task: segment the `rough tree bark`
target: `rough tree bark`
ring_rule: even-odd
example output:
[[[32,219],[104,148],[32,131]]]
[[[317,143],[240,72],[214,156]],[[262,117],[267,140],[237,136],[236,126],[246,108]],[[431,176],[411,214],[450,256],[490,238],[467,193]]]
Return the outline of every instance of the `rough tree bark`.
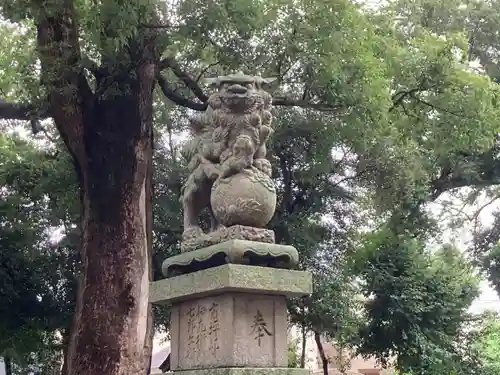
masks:
[[[159,58],[154,48],[154,40],[138,43],[130,62],[119,69],[108,69],[101,72],[95,92],[91,90],[80,67],[81,58],[78,42],[78,29],[72,1],[65,1],[61,7],[39,15],[37,21],[37,44],[42,67],[42,79],[49,91],[50,113],[73,159],[80,183],[82,206],[82,225],[81,254],[83,262],[82,282],[77,301],[77,309],[66,364],[67,373],[73,375],[122,375],[147,374],[151,348],[151,313],[148,290],[151,277],[150,250],[151,207],[148,202],[151,198],[152,114],[153,91]],[[107,95],[106,89],[111,85],[120,90],[114,95]]]

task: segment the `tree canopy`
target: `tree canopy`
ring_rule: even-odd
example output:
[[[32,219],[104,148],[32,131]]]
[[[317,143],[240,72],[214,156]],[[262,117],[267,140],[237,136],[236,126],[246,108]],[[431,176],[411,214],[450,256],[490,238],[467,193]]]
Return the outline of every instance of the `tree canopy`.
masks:
[[[452,246],[441,243],[437,251],[428,250],[429,241],[440,236],[437,217],[427,211],[429,204],[446,196],[464,207],[497,200],[500,171],[498,127],[500,122],[498,44],[500,2],[492,1],[394,1],[375,7],[348,0],[213,1],[199,0],[159,1],[1,0],[0,46],[0,129],[1,256],[0,279],[8,305],[0,313],[0,351],[13,350],[21,357],[48,347],[65,352],[64,374],[86,374],[101,365],[103,375],[146,371],[152,322],[136,321],[141,335],[128,337],[122,318],[148,315],[116,302],[125,293],[138,307],[147,296],[141,288],[142,277],[159,278],[161,260],[179,251],[181,231],[179,192],[186,173],[178,149],[185,140],[188,115],[206,109],[208,90],[202,79],[237,70],[279,78],[272,92],[276,118],[269,152],[278,193],[278,208],[271,224],[278,242],[295,245],[301,254],[301,268],[313,272],[316,292],[308,298],[288,301],[292,322],[391,363],[415,375],[471,371],[462,347],[457,346],[469,317],[466,312],[478,292],[476,266],[497,288],[500,283],[498,265],[499,213],[491,226],[477,225],[467,258]],[[109,364],[97,353],[92,365],[79,360],[91,347],[108,348]],[[143,353],[130,355],[130,363],[121,362],[119,354],[128,351],[127,340],[143,343]],[[168,311],[155,310],[157,328],[168,328]],[[122,277],[96,278],[112,266]],[[100,301],[96,311],[85,310],[90,301]],[[54,229],[61,233],[61,241],[50,238]],[[478,210],[464,220],[477,222]],[[95,328],[106,332],[98,337],[90,335]],[[28,134],[13,136],[12,128]]]

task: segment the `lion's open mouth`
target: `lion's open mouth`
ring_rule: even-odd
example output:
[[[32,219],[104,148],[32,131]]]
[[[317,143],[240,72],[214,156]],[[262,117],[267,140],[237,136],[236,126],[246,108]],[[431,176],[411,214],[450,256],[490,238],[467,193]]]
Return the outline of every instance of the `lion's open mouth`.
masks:
[[[230,95],[221,97],[221,100],[226,107],[236,112],[245,112],[252,111],[258,108],[263,102],[262,98],[254,96],[250,96],[247,94],[232,94]]]

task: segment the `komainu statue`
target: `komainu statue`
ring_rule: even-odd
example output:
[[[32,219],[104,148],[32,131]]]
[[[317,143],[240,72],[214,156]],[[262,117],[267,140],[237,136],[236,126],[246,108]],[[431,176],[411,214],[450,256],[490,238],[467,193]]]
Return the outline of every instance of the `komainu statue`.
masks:
[[[273,80],[239,73],[216,78],[208,81],[216,90],[209,98],[207,111],[199,117],[191,119],[192,138],[183,151],[183,156],[187,159],[189,176],[182,190],[182,202],[184,214],[183,251],[188,251],[223,241],[231,227],[237,226],[239,231],[246,231],[249,237],[269,236],[265,230],[260,231],[272,218],[276,205],[276,190],[271,176],[272,170],[270,162],[266,158],[266,143],[273,131],[271,125],[272,119],[271,108],[272,96],[264,90]],[[211,219],[209,232],[205,233],[200,225],[200,217],[203,211],[207,212]],[[260,238],[255,239],[266,242],[274,242],[274,233],[272,240]]]

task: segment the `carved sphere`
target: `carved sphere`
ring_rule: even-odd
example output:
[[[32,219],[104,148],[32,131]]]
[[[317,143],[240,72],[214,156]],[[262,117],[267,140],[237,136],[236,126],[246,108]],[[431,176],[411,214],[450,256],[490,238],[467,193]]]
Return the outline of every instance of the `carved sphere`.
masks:
[[[276,207],[276,189],[273,181],[269,176],[254,168],[253,168],[215,182],[211,192],[211,206],[216,220],[221,224],[227,227],[234,225],[239,225],[263,228],[273,217]]]

